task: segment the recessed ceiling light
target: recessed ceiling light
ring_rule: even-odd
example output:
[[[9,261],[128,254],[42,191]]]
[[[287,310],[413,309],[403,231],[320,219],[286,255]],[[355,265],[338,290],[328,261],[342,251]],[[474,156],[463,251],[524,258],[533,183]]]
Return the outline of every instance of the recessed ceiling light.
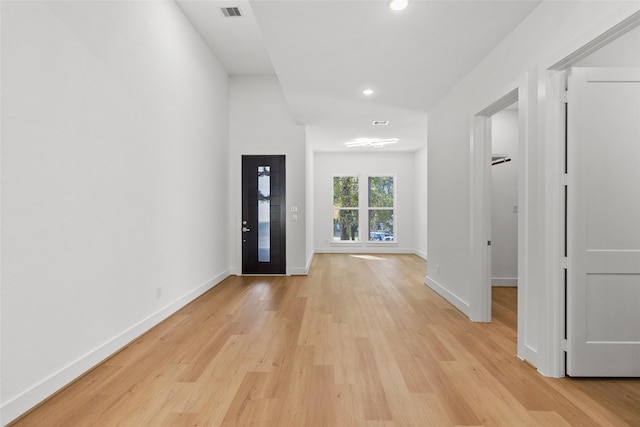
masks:
[[[385,126],[389,124],[389,121],[387,121],[377,120],[372,122],[372,125],[377,126]]]
[[[374,92],[374,90],[370,88],[365,88],[367,89],[362,90],[362,93],[367,96],[369,96],[373,94]]]
[[[391,10],[394,11],[400,11],[404,9],[408,6],[408,0],[391,0],[388,5]]]
[[[344,143],[346,147],[350,148],[361,147],[366,147],[381,148],[387,145],[392,144],[398,143],[398,138],[381,139],[377,138],[358,138],[352,141],[348,141]]]

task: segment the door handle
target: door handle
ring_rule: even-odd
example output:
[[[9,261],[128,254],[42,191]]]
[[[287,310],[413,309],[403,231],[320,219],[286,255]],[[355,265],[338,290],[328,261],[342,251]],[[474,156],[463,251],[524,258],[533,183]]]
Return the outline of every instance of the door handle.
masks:
[[[250,229],[246,227],[242,227],[242,231],[245,232],[249,232],[250,230]]]

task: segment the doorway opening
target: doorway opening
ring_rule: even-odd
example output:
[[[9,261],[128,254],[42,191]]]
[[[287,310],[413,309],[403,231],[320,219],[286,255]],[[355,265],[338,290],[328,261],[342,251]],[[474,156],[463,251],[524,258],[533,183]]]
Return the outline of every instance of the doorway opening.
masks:
[[[518,176],[519,160],[518,151],[519,147],[518,140],[519,114],[517,102],[491,116],[491,152],[490,187],[489,195],[490,199],[490,258],[489,273],[492,296],[492,320],[499,320],[517,332],[517,297],[518,275]]]
[[[525,169],[527,152],[525,140],[526,106],[526,75],[521,85],[482,110],[473,117],[471,141],[471,201],[470,247],[473,261],[471,305],[471,320],[490,323],[492,316],[491,304],[493,284],[515,286],[514,292],[517,299],[517,338],[518,356],[531,361],[525,347],[523,337],[523,306],[526,293],[526,253],[527,243],[526,176]],[[492,186],[494,171],[496,183]],[[497,192],[491,191],[494,186]]]

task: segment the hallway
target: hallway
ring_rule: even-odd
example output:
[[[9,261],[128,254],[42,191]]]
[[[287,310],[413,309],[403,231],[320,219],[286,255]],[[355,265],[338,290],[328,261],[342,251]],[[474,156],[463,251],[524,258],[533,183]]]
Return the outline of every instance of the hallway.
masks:
[[[489,324],[473,323],[424,285],[425,261],[413,255],[354,255],[316,254],[310,275],[266,278],[232,276],[16,422],[14,426],[208,426],[232,425],[289,426],[436,426],[459,425],[640,425],[640,380],[578,380],[545,378],[524,362],[516,358],[515,295],[513,287],[494,290],[494,321]]]

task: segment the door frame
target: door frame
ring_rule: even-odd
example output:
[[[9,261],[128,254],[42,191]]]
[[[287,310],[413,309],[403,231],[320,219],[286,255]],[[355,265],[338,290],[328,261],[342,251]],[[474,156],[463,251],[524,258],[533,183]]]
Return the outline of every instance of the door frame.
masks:
[[[546,335],[542,343],[541,360],[539,371],[546,376],[561,377],[566,376],[566,356],[564,344],[566,337],[566,323],[565,270],[563,262],[566,240],[565,220],[566,212],[564,171],[566,158],[565,147],[566,124],[564,94],[567,87],[567,70],[586,57],[640,25],[640,11],[637,11],[602,33],[552,65],[541,73],[541,84],[545,89],[544,145],[545,179],[545,236],[546,246],[544,292],[544,298],[548,303],[541,312],[541,325],[545,326]]]
[[[518,357],[530,361],[544,376],[565,377],[565,354],[563,344],[565,323],[564,270],[563,265],[564,243],[564,156],[565,112],[563,96],[566,70],[595,51],[640,25],[640,13],[635,5],[629,5],[606,19],[575,42],[574,48],[567,46],[547,59],[546,64],[533,69],[502,93],[507,93],[517,86],[520,118],[520,146],[518,244]],[[496,101],[479,104],[478,112],[470,118],[470,224],[469,253],[471,261],[469,307],[469,317],[475,321],[490,321],[490,304],[487,271],[488,254],[486,248],[489,219],[483,199],[487,194],[485,174],[489,168],[485,161],[490,132],[487,117],[499,107],[504,96]],[[544,235],[533,238],[528,235],[530,214],[535,214],[536,220],[543,222]],[[538,301],[533,307],[525,301],[529,294],[535,295]],[[542,259],[531,266],[532,256],[543,251]],[[537,327],[525,323],[529,321],[536,321]],[[537,335],[530,337],[524,336],[528,331]],[[529,337],[535,348],[528,345]]]
[[[470,212],[470,252],[472,261],[470,307],[470,319],[477,322],[491,322],[491,249],[488,243],[491,239],[491,158],[492,144],[491,117],[515,102],[518,102],[518,148],[519,152],[518,171],[518,309],[517,352],[518,356],[527,360],[535,361],[535,352],[527,351],[524,338],[525,322],[524,310],[528,284],[527,275],[529,258],[527,254],[529,244],[528,227],[528,177],[526,172],[529,160],[527,139],[528,105],[529,100],[527,92],[528,75],[525,75],[516,87],[494,102],[484,108],[472,117],[471,131]]]
[[[280,163],[281,169],[278,171],[281,177],[280,197],[281,201],[279,215],[280,232],[278,233],[280,242],[279,249],[284,253],[280,254],[281,260],[279,267],[280,272],[263,272],[249,273],[245,272],[245,259],[244,255],[245,247],[243,243],[240,243],[239,274],[245,276],[280,276],[287,275],[287,232],[286,234],[287,218],[286,189],[287,189],[286,172],[286,155],[282,154],[242,154],[240,164],[240,200],[239,221],[240,225],[239,240],[243,240],[244,235],[242,230],[245,226],[244,219],[244,208],[246,201],[245,186],[245,162],[248,162],[250,158],[257,158],[261,157],[270,158]],[[255,228],[255,232],[258,232],[258,227],[250,226]]]

